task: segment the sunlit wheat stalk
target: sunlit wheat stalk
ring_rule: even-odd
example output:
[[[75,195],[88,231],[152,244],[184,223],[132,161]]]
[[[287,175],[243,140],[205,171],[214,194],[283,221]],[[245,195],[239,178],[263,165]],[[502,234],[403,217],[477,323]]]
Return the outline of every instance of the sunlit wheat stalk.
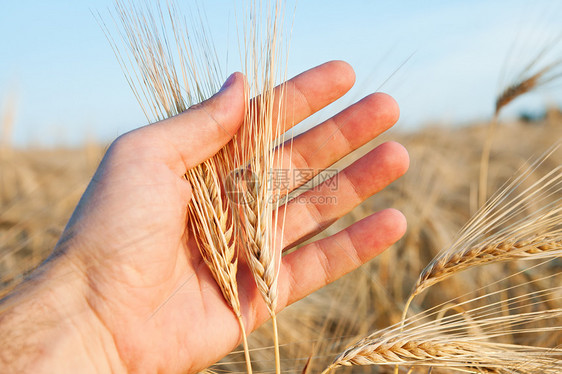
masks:
[[[503,290],[485,295],[467,302],[452,302],[442,305],[441,309],[462,311],[451,316],[447,316],[437,308],[406,318],[409,306],[414,297],[431,286],[468,268],[496,262],[521,259],[552,259],[562,255],[562,166],[558,166],[533,182],[528,182],[542,164],[560,148],[558,143],[505,186],[466,224],[453,244],[439,253],[422,272],[415,285],[404,309],[402,322],[364,338],[347,349],[326,369],[325,373],[341,366],[366,365],[394,365],[397,374],[399,365],[433,366],[492,372],[496,370],[500,372],[535,372],[554,373],[561,364],[562,350],[500,343],[492,340],[501,336],[561,330],[562,309],[557,308],[528,312],[522,309],[539,303],[537,299],[542,298],[548,301],[561,300],[561,286],[509,298],[505,306],[503,300],[464,312],[469,303],[510,290]],[[531,322],[544,323],[547,327],[528,327]],[[561,277],[559,272],[548,277]],[[511,288],[523,287],[527,284],[520,284]]]
[[[246,249],[247,262],[272,317],[274,330],[276,371],[281,372],[276,316],[278,271],[280,263],[280,250],[278,243],[282,243],[282,217],[278,214],[279,200],[272,187],[271,173],[279,166],[284,155],[276,153],[277,145],[283,143],[283,87],[275,88],[277,83],[285,79],[283,47],[283,2],[279,0],[251,2],[244,14],[241,47],[241,62],[247,79],[246,96],[247,109],[241,130],[229,145],[212,158],[187,172],[186,176],[193,188],[193,198],[189,208],[191,224],[203,258],[209,267],[225,298],[238,318],[242,330],[248,371],[251,370],[236,281],[237,265],[236,245]],[[222,76],[210,35],[201,22],[199,29],[187,29],[174,3],[169,1],[165,12],[159,4],[153,12],[149,6],[136,6],[132,0],[126,3],[119,0],[116,7],[121,37],[125,42],[129,55],[127,60],[122,57],[114,41],[110,39],[136,97],[150,120],[158,120],[171,117],[208,98],[216,92]],[[223,181],[227,180],[233,170],[244,170],[234,177],[244,179],[250,174],[254,183],[234,184],[239,193],[229,196],[242,199],[230,202],[223,194]]]
[[[124,58],[104,23],[104,28],[126,76],[127,80],[149,121],[157,121],[177,115],[193,105],[207,99],[217,92],[223,77],[209,34],[201,19],[198,26],[189,31],[174,2],[168,0],[166,10],[158,3],[152,8],[147,4],[139,6],[132,1],[116,0],[116,23],[120,24],[119,33],[129,57]],[[187,172],[186,177],[192,186],[192,198],[189,207],[189,222],[197,240],[202,257],[213,275],[226,301],[236,315],[241,329],[248,372],[252,373],[251,364],[239,298],[236,278],[237,270],[237,260],[234,219],[229,203],[223,196],[222,182],[232,167],[232,155],[223,149],[215,156]]]
[[[469,222],[461,231],[456,241],[449,247],[439,253],[421,273],[405,305],[402,318],[404,322],[411,303],[415,296],[432,286],[468,268],[503,261],[553,258],[562,255],[562,167],[558,166],[521,191],[519,187],[555,152],[559,149],[560,144],[556,144],[541,157],[495,195]]]
[[[432,285],[468,268],[495,262],[522,259],[535,259],[556,257],[562,255],[562,166],[556,167],[521,192],[519,187],[532,175],[540,165],[560,148],[556,145],[497,193],[464,227],[453,244],[439,253],[422,272],[412,291],[408,304],[412,298]]]
[[[541,63],[550,45],[537,55],[522,71],[516,81],[502,90],[496,99],[494,115],[488,129],[488,133],[484,143],[480,163],[479,186],[479,206],[483,206],[487,197],[487,192],[488,174],[490,154],[494,136],[498,123],[500,113],[506,106],[519,97],[555,81],[562,77],[562,60],[557,60],[548,64],[536,71],[536,67]]]
[[[244,46],[250,50],[242,54],[246,58],[243,62],[245,76],[254,78],[249,81],[247,104],[248,109],[245,116],[243,129],[235,153],[240,168],[249,171],[252,181],[239,190],[244,192],[239,202],[240,226],[242,245],[246,250],[246,259],[260,293],[265,301],[273,322],[276,373],[280,373],[281,369],[276,311],[278,294],[277,285],[280,262],[283,225],[283,218],[279,213],[280,198],[276,194],[274,172],[281,167],[285,147],[277,147],[284,142],[284,86],[276,87],[277,81],[284,81],[286,72],[285,66],[287,57],[283,51],[283,20],[284,16],[283,1],[253,1],[249,11],[252,21],[244,31]]]
[[[523,294],[475,308],[464,310],[470,305],[507,292],[521,290],[529,284],[520,284],[462,302],[456,300],[417,314],[405,320],[405,324],[399,323],[371,335],[352,345],[336,358],[324,373],[343,366],[365,365],[445,367],[464,372],[539,373],[557,373],[562,363],[562,349],[509,344],[497,342],[498,338],[526,334],[554,333],[561,330],[562,309],[539,309],[544,301],[561,301],[562,286],[559,286]],[[534,282],[560,277],[561,273],[556,273]],[[445,315],[451,310],[457,311],[453,314]]]

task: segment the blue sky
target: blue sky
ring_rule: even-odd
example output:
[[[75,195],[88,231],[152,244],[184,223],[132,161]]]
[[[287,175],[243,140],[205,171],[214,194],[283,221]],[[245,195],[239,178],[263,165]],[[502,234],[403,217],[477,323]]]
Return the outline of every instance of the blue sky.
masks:
[[[527,61],[553,38],[561,34],[562,4],[558,1],[532,0],[413,1],[382,1],[354,0],[340,1],[300,0],[297,5],[288,64],[290,76],[330,59],[343,59],[354,65],[358,78],[356,88],[339,104],[332,106],[334,111],[377,89],[390,93],[399,101],[402,113],[399,128],[410,129],[434,121],[445,124],[455,124],[488,117],[492,111],[494,98],[500,87],[510,82]],[[107,42],[91,11],[105,12],[113,4],[113,0],[49,0],[6,1],[0,14],[0,113],[9,99],[16,102],[17,116],[13,137],[17,143],[76,143],[85,139],[108,140],[146,122],[126,82]],[[220,47],[227,38],[232,42],[235,34],[232,30],[234,0],[208,0],[204,2],[213,34]],[[559,84],[515,103],[509,113],[539,108],[546,103],[562,104],[562,90]],[[562,57],[562,44],[553,48],[553,56]],[[236,62],[237,50],[229,50],[229,59]],[[395,71],[409,56],[413,56],[399,70]]]

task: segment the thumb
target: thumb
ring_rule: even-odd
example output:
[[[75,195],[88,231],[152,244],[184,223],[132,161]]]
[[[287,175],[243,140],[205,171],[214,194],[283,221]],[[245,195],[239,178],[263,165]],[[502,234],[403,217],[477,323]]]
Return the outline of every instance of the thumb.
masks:
[[[244,76],[240,73],[234,73],[228,78],[219,92],[209,99],[191,107],[183,113],[165,120],[149,125],[134,131],[129,134],[148,154],[153,160],[163,161],[175,172],[181,175],[191,168],[211,157],[221,149],[234,135],[243,122],[245,105],[244,84]]]

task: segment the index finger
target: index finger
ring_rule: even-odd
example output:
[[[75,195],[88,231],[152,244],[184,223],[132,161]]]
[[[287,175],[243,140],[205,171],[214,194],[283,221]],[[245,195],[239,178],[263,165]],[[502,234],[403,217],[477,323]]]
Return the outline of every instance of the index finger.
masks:
[[[282,126],[279,132],[283,133],[311,115],[335,101],[349,91],[355,82],[355,74],[352,67],[344,61],[330,61],[301,73],[274,89],[274,100],[272,105],[273,117],[278,119],[274,126]],[[259,112],[260,99],[256,96],[249,105],[255,105]]]

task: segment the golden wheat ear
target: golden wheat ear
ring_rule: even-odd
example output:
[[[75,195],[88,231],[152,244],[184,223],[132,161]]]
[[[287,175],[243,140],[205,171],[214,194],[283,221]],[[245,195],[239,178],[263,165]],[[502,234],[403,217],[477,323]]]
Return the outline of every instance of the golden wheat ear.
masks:
[[[235,150],[235,156],[238,170],[243,170],[252,176],[252,183],[245,183],[241,190],[243,193],[235,209],[239,212],[240,246],[245,249],[245,258],[260,293],[265,302],[272,319],[273,327],[276,373],[281,373],[281,364],[276,312],[278,293],[277,287],[279,268],[281,261],[281,248],[284,217],[279,213],[280,201],[272,177],[281,166],[282,158],[275,152],[285,140],[284,127],[280,119],[284,117],[284,86],[277,87],[278,83],[286,79],[286,57],[283,43],[287,37],[283,33],[284,1],[276,0],[268,1],[254,1],[246,15],[249,24],[244,35],[245,49],[251,51],[244,63],[244,72],[248,79],[247,102],[247,110]]]
[[[499,122],[499,116],[503,109],[516,99],[524,95],[547,85],[562,78],[562,59],[558,59],[539,68],[538,67],[543,61],[545,56],[552,46],[550,45],[541,50],[521,72],[514,82],[504,88],[496,98],[494,115],[488,129],[488,133],[483,146],[480,164],[479,187],[479,206],[483,206],[486,200],[488,191],[487,187],[489,162],[493,139]]]
[[[560,279],[561,272],[506,289],[489,293],[466,302],[459,302],[461,298],[406,319],[409,305],[414,297],[435,284],[468,268],[502,261],[525,260],[542,260],[547,262],[562,256],[562,166],[556,166],[537,179],[533,179],[539,168],[561,148],[559,142],[498,192],[480,212],[473,217],[461,231],[453,245],[440,252],[421,273],[405,306],[402,322],[375,333],[354,344],[336,358],[324,373],[343,366],[368,365],[395,366],[395,374],[400,366],[418,366],[447,367],[475,372],[492,372],[496,370],[511,370],[515,372],[535,372],[554,373],[562,363],[562,349],[558,348],[501,343],[501,337],[544,332],[547,325],[553,331],[562,330],[559,323],[562,313],[560,306],[562,286],[558,285],[529,292],[515,291],[531,284],[539,285],[545,279]],[[524,294],[470,309],[470,303],[477,303],[484,297],[518,294]],[[528,311],[526,301],[531,300],[531,307],[539,307],[543,298],[546,305],[555,305],[544,309]],[[450,308],[458,312],[450,316],[445,315]]]
[[[527,287],[537,289],[542,282],[548,281],[556,284],[556,280],[562,273],[557,273],[533,281],[506,288],[464,301],[459,298],[420,313],[406,319],[405,324],[399,323],[377,332],[352,345],[336,358],[323,373],[327,373],[339,367],[368,365],[447,368],[455,372],[486,373],[492,372],[509,373],[557,373],[562,364],[562,349],[558,347],[531,346],[505,342],[509,339],[516,341],[520,336],[533,334],[537,335],[549,331],[554,334],[559,333],[562,329],[558,322],[562,316],[562,308],[542,308],[547,302],[560,305],[562,286],[558,285],[544,289],[528,291]],[[506,294],[516,295],[505,299]]]
[[[137,5],[130,1],[116,0],[114,19],[118,26],[118,32],[127,54],[123,54],[103,21],[100,21],[120,63],[128,81],[147,118],[151,122],[175,116],[191,106],[209,98],[218,91],[223,79],[219,62],[209,32],[201,19],[192,28],[185,25],[186,19],[173,0],[167,1],[165,9],[160,2]],[[223,149],[210,159],[188,171],[184,177],[191,183],[193,196],[188,208],[190,228],[194,232],[201,255],[210,270],[226,301],[236,316],[240,325],[248,373],[252,372],[251,363],[237,285],[236,220],[224,192],[223,181],[234,166],[233,152]]]
[[[538,168],[556,152],[560,152],[560,143],[554,146],[502,189],[477,213],[461,231],[453,244],[439,253],[421,273],[411,293],[410,300],[415,296],[431,286],[459,272],[471,267],[503,261],[540,259],[556,257],[562,255],[562,166],[557,166],[527,187],[523,187],[537,172]]]

